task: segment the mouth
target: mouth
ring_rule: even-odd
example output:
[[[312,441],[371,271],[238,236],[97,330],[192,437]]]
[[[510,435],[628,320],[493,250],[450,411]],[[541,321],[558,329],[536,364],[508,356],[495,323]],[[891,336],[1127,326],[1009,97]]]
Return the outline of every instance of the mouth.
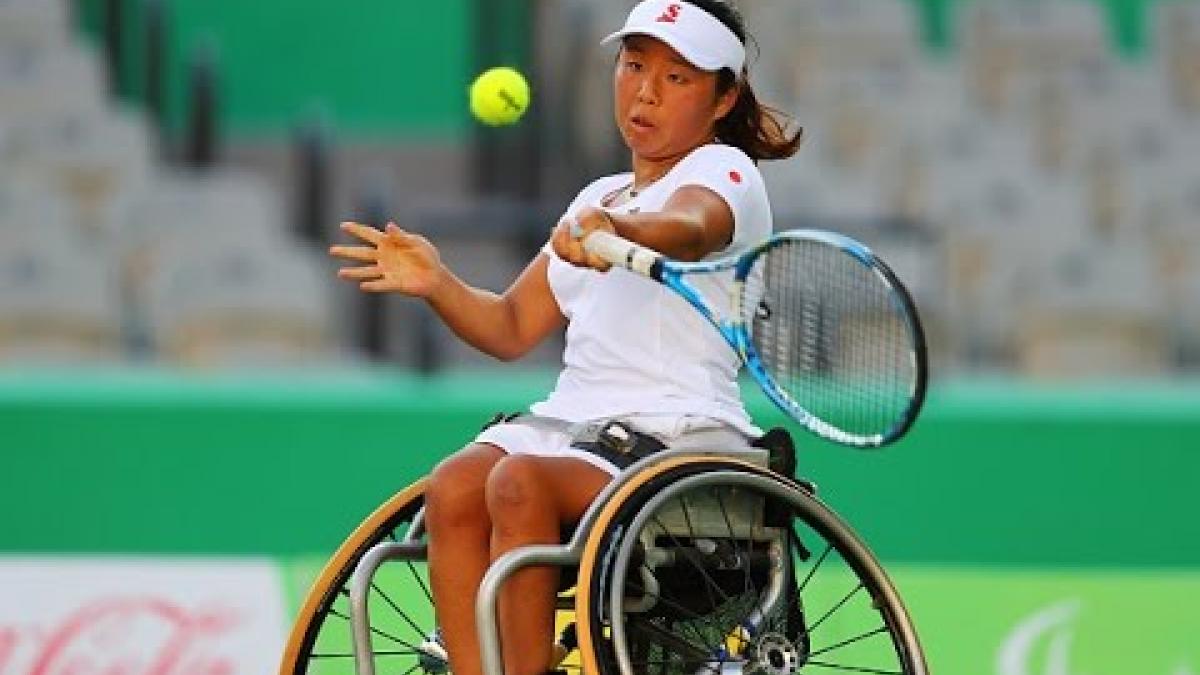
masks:
[[[654,124],[644,117],[639,115],[635,115],[630,118],[630,126],[636,130],[642,131],[646,131],[654,128]]]

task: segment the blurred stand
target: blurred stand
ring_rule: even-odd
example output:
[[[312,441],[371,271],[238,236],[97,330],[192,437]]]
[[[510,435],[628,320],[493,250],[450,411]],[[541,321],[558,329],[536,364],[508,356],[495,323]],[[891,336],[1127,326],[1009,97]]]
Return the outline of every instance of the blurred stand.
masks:
[[[360,293],[359,298],[359,349],[370,359],[382,361],[388,357],[385,296],[377,293]],[[391,220],[393,211],[389,199],[391,181],[385,172],[377,170],[365,184],[354,219],[357,222],[378,228],[382,228]]]
[[[124,98],[128,93],[124,85],[123,68],[125,61],[125,45],[124,27],[125,23],[124,0],[103,0],[104,8],[104,47],[110,94],[115,98]]]
[[[324,114],[315,114],[298,129],[295,142],[296,192],[294,217],[299,238],[315,247],[323,249],[331,243],[331,232],[336,225],[330,207],[330,190],[333,184],[332,163],[333,139]]]
[[[193,50],[188,67],[188,90],[189,94],[185,135],[184,161],[188,166],[199,169],[211,167],[217,160],[219,134],[218,121],[220,101],[218,91],[219,81],[216,48],[211,42],[206,41]]]
[[[763,163],[778,228],[821,227],[840,230],[864,240],[888,260],[917,296],[939,370],[968,373],[1017,372],[1036,377],[1149,376],[1200,371],[1200,91],[1200,4],[1173,0],[1139,6],[1134,25],[1112,24],[1127,15],[1088,0],[940,2],[896,0],[742,0],[751,35],[751,78],[760,99],[794,116],[805,131],[805,146],[793,161]],[[245,249],[262,255],[274,245],[303,253],[324,297],[345,299],[359,292],[335,281],[323,250],[346,215],[397,223],[434,239],[449,264],[470,282],[498,290],[505,288],[541,246],[569,200],[591,179],[628,168],[629,157],[612,120],[611,80],[615,50],[597,43],[623,20],[630,3],[604,0],[471,1],[456,49],[466,50],[461,91],[481,67],[516,65],[532,79],[533,104],[521,124],[493,129],[467,121],[450,137],[340,133],[343,111],[333,101],[313,102],[330,113],[279,133],[222,135],[235,94],[221,95],[229,44],[195,39],[166,0],[75,2],[78,14],[91,17],[104,46],[95,54],[72,31],[65,3],[13,0],[0,6],[0,169],[10,202],[0,204],[0,234],[34,212],[55,213],[60,227],[124,271],[108,308],[121,330],[108,359],[170,359],[144,298],[158,241],[235,231]],[[321,334],[332,336],[323,359],[385,360],[423,370],[492,364],[450,335],[422,304],[397,298],[395,312],[370,299],[360,318],[339,315],[357,302],[330,300]],[[393,70],[364,62],[380,90],[394,90]],[[560,342],[529,355],[526,363],[558,365]],[[1144,27],[1143,45],[1110,38],[1134,33]],[[122,81],[122,72],[141,72],[142,84]],[[185,54],[185,62],[173,69],[167,54]]]
[[[165,112],[166,78],[165,62],[168,31],[167,0],[145,0],[144,47],[146,56],[144,64],[144,100],[149,121],[155,130],[160,148],[164,147],[168,141]]]

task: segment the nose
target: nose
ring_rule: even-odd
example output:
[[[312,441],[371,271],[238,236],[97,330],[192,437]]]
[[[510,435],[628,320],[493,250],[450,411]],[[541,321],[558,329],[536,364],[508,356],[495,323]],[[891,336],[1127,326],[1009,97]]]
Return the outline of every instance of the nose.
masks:
[[[643,77],[637,89],[637,99],[639,103],[646,104],[656,104],[658,100],[657,86],[654,77]]]

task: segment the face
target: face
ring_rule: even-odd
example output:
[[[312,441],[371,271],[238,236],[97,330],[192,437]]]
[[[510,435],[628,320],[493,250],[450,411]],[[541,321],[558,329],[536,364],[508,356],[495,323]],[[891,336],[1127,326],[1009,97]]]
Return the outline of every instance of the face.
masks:
[[[737,91],[736,86],[721,96],[717,96],[717,74],[701,70],[690,64],[664,42],[647,36],[634,35],[625,38],[617,63],[614,79],[616,121],[624,139],[635,155],[644,159],[659,160],[682,155],[712,140],[716,122],[729,112],[736,101]]]

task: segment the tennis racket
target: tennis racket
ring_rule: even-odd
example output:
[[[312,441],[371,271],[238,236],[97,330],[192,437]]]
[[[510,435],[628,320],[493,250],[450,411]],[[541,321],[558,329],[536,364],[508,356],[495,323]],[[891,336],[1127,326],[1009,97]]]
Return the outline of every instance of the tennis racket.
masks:
[[[739,355],[752,377],[782,411],[815,435],[862,449],[882,446],[898,439],[911,427],[923,403],[927,378],[927,356],[922,326],[910,295],[889,267],[861,243],[840,234],[817,230],[794,230],[778,233],[745,254],[721,260],[690,263],[676,261],[605,231],[593,231],[583,241],[584,248],[612,264],[656,280],[676,292],[706,317]],[[728,310],[712,306],[686,278],[734,271]]]

